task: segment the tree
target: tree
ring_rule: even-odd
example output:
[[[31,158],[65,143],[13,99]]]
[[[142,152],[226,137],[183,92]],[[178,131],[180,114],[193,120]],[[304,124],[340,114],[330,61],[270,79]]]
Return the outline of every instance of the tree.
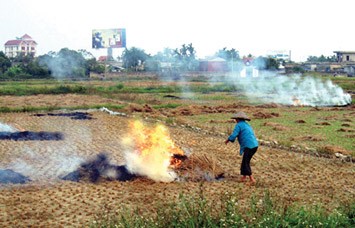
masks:
[[[21,74],[22,78],[45,78],[50,76],[50,73],[48,69],[40,65],[37,58],[36,58],[32,55],[27,55],[23,53],[22,53],[13,58],[13,65],[15,65],[21,69],[21,73],[20,75],[16,76],[21,78]]]
[[[88,72],[85,58],[83,56],[81,53],[67,48],[63,48],[57,53],[51,52],[46,55],[39,57],[39,63],[42,67],[46,67],[51,71],[52,76],[61,78],[68,77],[81,77],[88,76]]]
[[[269,57],[265,57],[259,56],[261,57],[257,57],[253,62],[253,65],[257,67],[258,69],[263,70],[278,70],[280,65],[280,62],[274,58]]]
[[[328,56],[327,56],[322,55],[318,57],[316,56],[310,56],[307,58],[307,62],[336,62],[337,60],[337,59],[336,55]]]
[[[34,59],[29,62],[25,63],[21,63],[18,65],[22,70],[25,74],[27,74],[31,76],[31,78],[46,78],[50,77],[50,73],[48,69],[49,68],[42,67],[39,63],[37,59]]]
[[[94,72],[100,74],[105,72],[105,65],[98,62],[95,58],[90,58],[92,59],[87,59],[86,62],[86,70],[89,72]]]
[[[0,74],[2,74],[6,72],[11,66],[11,62],[9,58],[3,53],[5,52],[0,51]]]
[[[157,54],[153,56],[154,60],[162,62],[169,62],[171,63],[175,61],[174,54],[175,54],[173,49],[169,48],[165,48],[162,52],[158,52]]]
[[[217,57],[225,59],[228,63],[229,67],[230,70],[234,71],[234,69],[236,69],[240,67],[240,60],[241,60],[239,55],[239,51],[233,48],[229,50],[225,47],[224,48],[217,51],[214,56]]]
[[[192,47],[192,43],[188,44],[189,45],[183,44],[182,46],[179,50],[178,48],[175,49],[173,54],[176,61],[178,61],[179,65],[180,65],[182,70],[196,70],[198,66],[198,63],[196,59],[196,52],[193,46]]]
[[[9,68],[7,72],[6,71],[7,76],[12,77],[13,77],[24,72],[22,70],[20,67],[16,66],[13,66]]]
[[[237,50],[233,48],[229,50],[228,51],[226,47],[224,47],[224,48],[220,50],[217,52],[216,52],[215,56],[218,57],[222,58],[228,61],[238,61],[240,60],[239,51],[237,51]]]
[[[140,68],[148,58],[150,58],[151,57],[147,54],[145,52],[143,49],[135,48],[137,47],[133,47],[129,49],[126,48],[123,52],[122,54],[123,66],[128,69],[134,69],[135,71],[142,70],[142,68]]]
[[[79,49],[78,51],[84,58],[84,59],[88,60],[89,59],[95,59],[95,56],[90,52],[84,49]]]

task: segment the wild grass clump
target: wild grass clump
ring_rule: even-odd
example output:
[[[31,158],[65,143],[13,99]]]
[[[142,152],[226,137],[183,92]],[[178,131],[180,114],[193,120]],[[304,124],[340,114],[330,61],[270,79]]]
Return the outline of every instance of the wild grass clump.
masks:
[[[3,86],[0,91],[0,96],[3,95],[23,96],[28,95],[49,94],[67,94],[71,93],[82,94],[87,94],[88,92],[88,88],[84,86],[80,85],[54,85],[48,86],[44,85],[38,86],[29,86],[21,84],[15,84],[13,85],[7,86]]]
[[[191,196],[181,195],[176,202],[167,203],[157,206],[158,209],[152,214],[148,215],[143,213],[138,209],[131,211],[126,208],[114,214],[106,213],[102,214],[96,218],[90,227],[353,227],[355,224],[355,202],[352,202],[339,208],[329,212],[323,206],[317,205],[308,206],[290,205],[286,205],[279,201],[272,199],[269,193],[265,192],[264,196],[259,198],[252,197],[250,205],[247,209],[242,209],[237,201],[235,196],[226,194],[219,202],[214,202],[210,201],[202,194],[198,196]]]
[[[165,108],[169,109],[173,109],[178,107],[182,105],[180,104],[169,103],[167,104],[153,105],[153,108],[158,109],[165,109]]]

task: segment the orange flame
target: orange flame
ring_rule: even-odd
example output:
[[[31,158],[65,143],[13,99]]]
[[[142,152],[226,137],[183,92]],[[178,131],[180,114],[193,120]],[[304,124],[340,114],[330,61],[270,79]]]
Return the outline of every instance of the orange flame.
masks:
[[[294,107],[295,106],[303,106],[302,102],[301,101],[301,100],[294,96],[292,99]]]
[[[184,153],[181,149],[176,146],[170,136],[168,130],[165,126],[161,125],[157,125],[152,128],[147,127],[141,121],[137,120],[130,123],[130,131],[129,135],[125,140],[125,144],[133,146],[134,150],[133,155],[131,154],[127,162],[129,166],[133,166],[133,169],[140,165],[141,167],[136,169],[144,174],[148,173],[152,176],[156,176],[163,175],[169,172],[168,169],[176,164],[172,164],[172,158],[173,154],[179,154],[183,155]]]

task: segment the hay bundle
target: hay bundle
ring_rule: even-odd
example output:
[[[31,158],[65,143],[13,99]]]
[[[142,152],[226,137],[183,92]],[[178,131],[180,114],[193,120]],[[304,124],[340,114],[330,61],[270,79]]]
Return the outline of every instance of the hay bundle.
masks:
[[[207,154],[197,155],[193,154],[184,160],[181,164],[176,170],[181,179],[185,181],[200,181],[204,180],[211,181],[220,179],[224,177],[224,172],[217,162],[217,159],[206,155]]]

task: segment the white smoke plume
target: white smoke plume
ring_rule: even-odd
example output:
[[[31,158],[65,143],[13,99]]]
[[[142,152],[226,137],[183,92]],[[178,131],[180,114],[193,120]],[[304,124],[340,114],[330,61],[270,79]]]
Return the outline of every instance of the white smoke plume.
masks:
[[[140,156],[139,152],[132,150],[125,150],[125,156],[126,166],[130,173],[137,174],[135,175],[145,176],[155,181],[162,182],[169,182],[174,181],[177,177],[176,173],[170,170],[169,171],[170,160],[167,159],[164,163],[157,159],[154,155],[144,158]]]
[[[32,180],[54,179],[71,172],[75,170],[85,161],[84,157],[79,155],[80,148],[79,147],[78,142],[85,142],[84,145],[90,145],[91,141],[91,132],[85,127],[78,125],[76,128],[77,132],[77,137],[66,137],[65,141],[53,141],[53,143],[43,143],[46,141],[30,141],[24,145],[19,141],[20,145],[13,154],[17,154],[8,164],[4,164],[0,169],[4,168],[13,170],[27,176]],[[13,132],[17,132],[17,129],[9,125],[0,123],[0,135],[2,131]],[[67,128],[72,128],[71,122],[67,122],[63,121],[61,125],[63,132]],[[49,129],[52,123],[49,123],[42,126],[43,129]]]
[[[2,131],[3,132],[7,132],[5,133],[11,132],[9,133],[15,132],[18,130],[14,127],[10,125],[6,124],[0,122],[0,135]]]
[[[64,48],[57,53],[51,53],[51,55],[47,55],[39,60],[40,64],[49,68],[51,75],[57,79],[62,79],[67,77],[78,76],[84,76],[85,70],[84,65],[85,65],[83,56],[75,51]]]
[[[28,177],[33,180],[48,179],[55,179],[59,176],[75,170],[84,160],[84,159],[78,156],[71,154],[69,154],[64,151],[59,150],[55,151],[49,146],[47,147],[42,145],[40,149],[49,152],[47,153],[39,153],[37,146],[31,147],[26,146],[21,149],[21,156],[18,157],[5,166],[6,169],[10,169],[20,173]]]
[[[267,103],[274,103],[286,105],[300,105],[316,107],[317,106],[343,106],[351,103],[351,95],[344,92],[340,86],[334,84],[329,80],[325,81],[314,77],[294,75],[292,76],[277,75],[277,74],[265,76],[265,73],[264,76],[242,78],[235,75],[228,78],[228,83],[232,82],[236,88],[245,94],[249,99],[254,101],[258,100]]]

